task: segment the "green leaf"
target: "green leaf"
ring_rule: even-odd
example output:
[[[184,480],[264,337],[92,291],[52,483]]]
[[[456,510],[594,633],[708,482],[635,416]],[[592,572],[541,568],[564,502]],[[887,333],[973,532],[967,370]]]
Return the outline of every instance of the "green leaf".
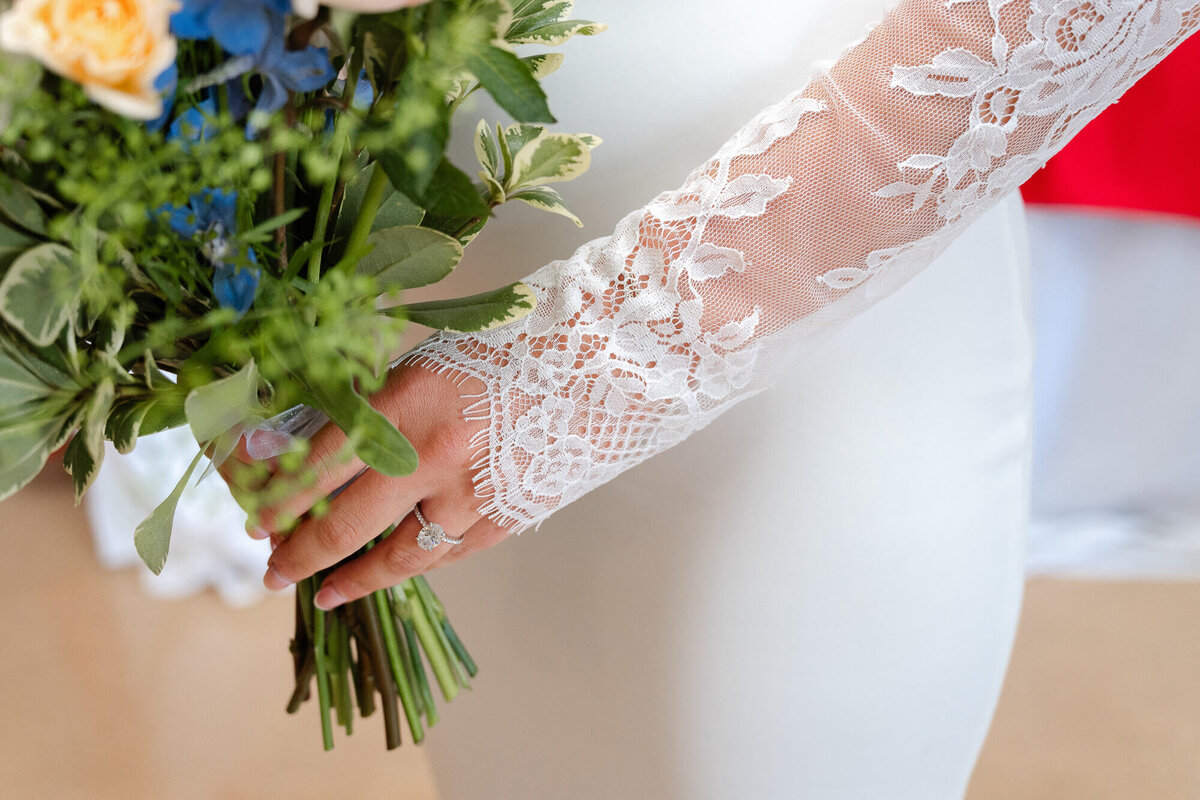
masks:
[[[561,195],[555,190],[547,186],[543,186],[524,190],[509,196],[509,199],[519,200],[531,206],[565,217],[575,223],[579,227],[583,227],[583,222],[567,208]]]
[[[90,397],[87,411],[79,431],[69,444],[64,455],[64,466],[73,479],[75,498],[78,503],[95,478],[104,455],[104,435],[107,419],[114,400],[114,385],[112,379],[105,379],[96,388]]]
[[[238,240],[248,243],[255,243],[269,240],[274,236],[274,232],[279,228],[284,227],[302,217],[308,210],[302,207],[288,210],[261,223],[237,235]]]
[[[480,120],[476,130],[474,145],[475,154],[481,166],[493,177],[499,177],[502,164],[498,143],[487,120]]]
[[[149,569],[156,575],[160,574],[167,561],[174,516],[179,500],[203,454],[199,451],[169,496],[136,528],[134,539],[137,552]]]
[[[203,445],[213,441],[250,419],[261,415],[263,409],[258,397],[259,380],[256,364],[252,359],[238,372],[228,377],[195,388],[187,396],[184,404],[187,419],[196,440]]]
[[[514,156],[512,173],[509,178],[508,187],[510,193],[519,189],[574,179],[585,172],[591,164],[590,149],[579,137],[560,133],[545,133],[521,148]]]
[[[9,179],[0,174],[0,215],[24,229],[38,235],[46,235],[46,217],[44,211],[30,193],[19,182]]]
[[[503,144],[509,154],[511,161],[511,156],[516,154],[528,144],[545,134],[547,129],[543,126],[529,125],[517,123],[504,129]],[[511,170],[511,163],[506,163],[506,167]]]
[[[7,349],[0,349],[0,408],[6,409],[47,397],[54,388],[48,385],[16,359],[12,357]]]
[[[17,329],[34,345],[47,346],[53,343],[78,304],[82,284],[72,251],[59,244],[46,243],[27,251],[16,258],[0,282],[0,315]]]
[[[445,90],[435,82],[424,77],[422,70],[406,69],[396,89],[398,99],[391,134],[394,144],[390,147],[373,152],[380,167],[384,169],[393,187],[412,198],[423,198],[442,162],[449,139],[451,110],[443,101]]]
[[[360,213],[365,192],[377,165],[371,163],[347,182],[338,214],[334,236],[342,245],[348,237]],[[403,193],[393,190],[385,195],[371,230],[391,227],[420,224],[425,212]],[[340,249],[335,252],[335,260],[342,255]]]
[[[310,388],[320,407],[353,441],[356,454],[374,470],[388,476],[404,476],[414,473],[418,464],[418,456],[411,444],[395,426],[348,386],[336,387],[310,381]]]
[[[0,270],[7,266],[14,258],[34,245],[35,241],[24,234],[0,224]]]
[[[431,328],[461,332],[475,332],[489,330],[514,322],[528,315],[536,307],[536,296],[526,284],[518,282],[501,289],[468,297],[435,301],[399,307],[404,315],[411,321]]]
[[[574,0],[514,0],[512,18],[503,37],[510,40],[545,25],[565,20],[573,13]]]
[[[24,486],[38,474],[48,458],[60,429],[60,420],[34,417],[25,419],[18,423],[0,428],[0,500],[6,499]]]
[[[404,226],[383,229],[372,233],[367,240],[372,246],[371,251],[358,262],[357,274],[375,276],[382,291],[414,288],[435,283],[450,273],[462,259],[463,247],[458,241],[439,231],[417,226]]]
[[[430,214],[442,216],[486,217],[490,213],[487,203],[483,200],[480,192],[470,177],[456,167],[447,160],[443,160],[439,166],[426,194],[422,198],[422,203]]]
[[[153,399],[139,402],[118,402],[110,413],[105,429],[105,436],[113,442],[114,446],[119,453],[126,454],[134,449],[146,417],[157,401]]]
[[[606,24],[582,20],[572,20],[542,25],[514,35],[506,35],[506,40],[513,44],[536,44],[546,46],[558,46],[577,35],[589,36],[598,34],[608,29]]]
[[[490,46],[480,51],[469,55],[466,60],[467,65],[498,104],[516,119],[523,122],[555,122],[547,104],[546,96],[528,65],[513,53],[494,46]]]
[[[534,78],[540,81],[559,70],[565,58],[562,53],[545,53],[522,58],[527,63]]]

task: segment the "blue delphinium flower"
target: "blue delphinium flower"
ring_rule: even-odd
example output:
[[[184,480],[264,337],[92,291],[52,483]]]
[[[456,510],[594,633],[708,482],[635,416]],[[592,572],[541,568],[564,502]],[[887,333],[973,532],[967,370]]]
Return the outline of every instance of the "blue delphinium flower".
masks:
[[[158,211],[167,217],[167,224],[183,238],[202,238],[204,255],[214,266],[213,292],[220,307],[234,310],[239,318],[247,312],[254,302],[261,272],[257,267],[257,258],[253,250],[246,247],[233,264],[229,264],[232,246],[229,237],[236,228],[237,192],[207,188],[201,192],[191,196],[187,207],[165,206]]]
[[[190,144],[208,140],[217,132],[216,122],[218,115],[216,100],[210,95],[206,95],[197,105],[188,108],[175,119],[171,125],[167,135],[167,140],[178,140],[182,142],[185,148]]]
[[[291,0],[184,0],[183,9],[172,16],[172,30],[178,37],[188,39],[213,39],[227,52],[236,57],[248,57],[245,70],[259,74],[263,83],[253,110],[256,115],[271,114],[286,103],[288,91],[313,92],[325,87],[336,76],[325,49],[310,46],[298,51],[286,49],[286,15],[291,9]],[[256,127],[255,119],[251,119],[251,130]],[[230,88],[239,86],[235,80]]]
[[[171,30],[175,36],[182,39],[214,39],[227,52],[233,55],[253,55],[259,53],[272,32],[271,21],[274,16],[282,17],[291,11],[291,0],[184,0],[181,9],[171,17]]]

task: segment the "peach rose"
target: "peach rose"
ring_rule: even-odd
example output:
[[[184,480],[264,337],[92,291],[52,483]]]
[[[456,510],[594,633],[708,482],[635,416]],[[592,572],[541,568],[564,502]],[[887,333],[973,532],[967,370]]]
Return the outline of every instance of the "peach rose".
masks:
[[[363,13],[383,13],[422,4],[430,0],[293,0],[293,9],[296,14],[305,17],[310,18],[316,15],[318,6],[323,5],[333,8],[340,8]]]
[[[15,53],[27,54],[40,61],[49,69],[81,84],[89,96],[99,104],[130,118],[152,120],[162,112],[161,96],[154,86],[156,79],[175,59],[176,43],[169,31],[170,16],[178,7],[168,0],[16,0],[11,9],[0,16],[0,48]]]

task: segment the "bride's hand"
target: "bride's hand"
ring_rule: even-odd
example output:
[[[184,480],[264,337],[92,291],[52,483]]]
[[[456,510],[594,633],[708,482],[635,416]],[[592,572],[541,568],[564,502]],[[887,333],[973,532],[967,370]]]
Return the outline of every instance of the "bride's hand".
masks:
[[[330,503],[327,513],[304,518],[290,535],[280,537],[289,522],[302,517],[315,503],[355,477],[365,466],[359,459],[339,457],[346,436],[330,423],[313,437],[307,463],[317,474],[316,484],[280,503],[259,511],[257,537],[275,535],[278,543],[268,563],[263,584],[276,591],[341,562],[403,516],[394,533],[369,552],[342,565],[325,579],[315,603],[325,610],[366,595],[498,543],[509,533],[480,515],[472,477],[469,441],[482,423],[463,420],[461,392],[451,381],[420,367],[404,366],[393,369],[384,388],[371,399],[372,405],[401,428],[419,454],[419,468],[411,475],[394,479],[367,469]],[[432,551],[421,550],[416,541],[421,525],[410,511],[418,502],[427,521],[441,525],[449,537],[464,537],[462,545],[441,544]]]

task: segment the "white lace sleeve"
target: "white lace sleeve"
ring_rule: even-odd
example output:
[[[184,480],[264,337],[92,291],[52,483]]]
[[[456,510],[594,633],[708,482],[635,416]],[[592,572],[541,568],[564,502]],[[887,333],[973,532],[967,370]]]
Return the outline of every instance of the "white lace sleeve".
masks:
[[[934,259],[972,220],[1027,179],[1074,135],[1200,25],[1200,0],[906,0],[835,63],[818,67],[809,86],[760,113],[682,184],[624,218],[611,236],[586,244],[568,260],[549,264],[528,279],[540,299],[534,314],[516,324],[480,335],[438,334],[406,358],[482,382],[486,389],[467,413],[488,423],[477,434],[476,484],[484,515],[513,530],[522,530],[642,460],[683,440],[736,402],[768,386],[796,353],[897,287]]]

